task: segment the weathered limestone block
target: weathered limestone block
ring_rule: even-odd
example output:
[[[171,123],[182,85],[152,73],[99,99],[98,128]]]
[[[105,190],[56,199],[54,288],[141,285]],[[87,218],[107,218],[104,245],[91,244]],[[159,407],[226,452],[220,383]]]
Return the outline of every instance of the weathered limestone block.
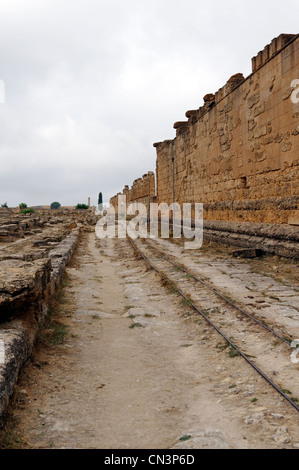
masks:
[[[51,263],[49,259],[37,260],[30,262],[25,262],[13,259],[0,260],[0,319],[4,319],[23,306],[33,302],[42,295],[50,279]]]
[[[299,226],[299,211],[296,211],[288,220],[288,224],[290,225]]]
[[[4,329],[0,324],[0,339],[4,344],[4,363],[0,363],[0,421],[3,420],[3,416],[11,398],[20,369],[30,355],[39,327],[47,312],[47,303],[49,295],[53,293],[60,282],[65,270],[65,266],[71,257],[80,233],[80,227],[75,227],[49,254],[50,258],[37,260],[30,262],[24,262],[22,258],[25,254],[13,255],[1,255],[0,260],[0,320],[6,321]]]
[[[265,102],[264,102],[258,106],[255,107],[257,108],[255,108],[253,113],[254,115],[254,117],[256,117],[260,115],[265,112]]]
[[[299,235],[298,230],[287,226],[277,226],[277,224],[259,224],[239,223],[219,221],[204,221],[204,239],[218,242],[240,247],[244,247],[248,249],[263,251],[268,253],[290,258],[299,259]]]
[[[248,235],[253,236],[260,236],[264,238],[271,238],[279,240],[286,240],[290,241],[299,242],[299,233],[297,228],[293,227],[283,224],[265,224],[245,222],[218,221],[204,220],[204,227],[208,230],[214,230]]]
[[[261,51],[256,56],[252,58],[252,72],[254,72],[260,67],[265,64],[265,62],[271,58],[292,40],[297,36],[293,34],[281,34],[281,35],[273,39],[270,44],[265,46],[265,48]]]
[[[249,109],[252,109],[253,107],[253,106],[257,105],[258,101],[259,103],[260,97],[260,93],[258,92],[256,93],[250,97],[248,98],[247,103]]]
[[[5,362],[0,365],[0,423],[11,398],[12,397],[16,381],[20,370],[29,355],[31,347],[26,329],[19,326],[18,329],[14,328],[4,330],[0,330],[0,339],[5,345],[4,352],[5,350]]]

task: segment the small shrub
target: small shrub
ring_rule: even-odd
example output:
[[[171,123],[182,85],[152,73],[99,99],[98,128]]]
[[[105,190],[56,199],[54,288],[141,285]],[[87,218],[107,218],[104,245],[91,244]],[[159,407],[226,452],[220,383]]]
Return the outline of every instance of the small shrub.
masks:
[[[142,327],[142,325],[138,322],[134,323],[133,323],[128,327],[132,329],[137,327],[138,328]]]
[[[232,347],[234,346],[230,346],[229,355],[230,358],[232,358],[240,356],[240,353],[234,348]]]
[[[191,435],[186,435],[182,436],[179,440],[183,442],[186,441],[190,440],[192,437]]]
[[[66,325],[54,320],[50,321],[48,321],[47,326],[41,333],[42,337],[43,343],[49,346],[50,345],[59,345],[64,344],[66,335],[67,335],[67,329]]]
[[[33,210],[35,209],[29,208],[23,208],[25,209],[21,209],[20,213],[23,214],[28,214],[36,212]]]
[[[191,306],[192,304],[192,300],[190,296],[188,294],[187,296],[181,299],[181,304],[185,306]]]
[[[88,205],[84,204],[77,204],[76,207],[76,209],[82,210],[81,209],[85,210],[89,208]]]
[[[221,352],[223,351],[229,347],[229,343],[226,341],[224,343],[220,342],[222,343],[217,343],[216,348],[220,350]]]
[[[183,277],[187,279],[192,279],[194,276],[193,275],[188,273],[189,274],[185,274]]]

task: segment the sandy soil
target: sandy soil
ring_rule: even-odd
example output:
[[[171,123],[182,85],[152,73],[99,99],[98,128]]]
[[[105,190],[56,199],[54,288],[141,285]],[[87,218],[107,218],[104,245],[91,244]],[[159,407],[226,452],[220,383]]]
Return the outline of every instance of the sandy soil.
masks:
[[[240,357],[230,357],[218,335],[174,293],[161,284],[159,276],[147,268],[143,260],[139,260],[127,240],[97,240],[92,232],[84,235],[75,257],[67,270],[67,283],[58,301],[59,306],[53,315],[66,325],[68,333],[63,344],[39,347],[31,363],[26,366],[18,384],[10,419],[1,440],[8,447],[43,448],[152,449],[186,448],[299,448],[298,413],[288,404]]]

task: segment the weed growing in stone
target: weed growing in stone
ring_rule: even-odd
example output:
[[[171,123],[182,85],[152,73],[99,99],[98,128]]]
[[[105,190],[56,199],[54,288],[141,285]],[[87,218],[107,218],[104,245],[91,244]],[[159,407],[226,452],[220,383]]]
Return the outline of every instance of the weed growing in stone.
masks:
[[[136,323],[132,323],[129,327],[131,329],[143,327],[144,326],[139,323],[137,321]]]

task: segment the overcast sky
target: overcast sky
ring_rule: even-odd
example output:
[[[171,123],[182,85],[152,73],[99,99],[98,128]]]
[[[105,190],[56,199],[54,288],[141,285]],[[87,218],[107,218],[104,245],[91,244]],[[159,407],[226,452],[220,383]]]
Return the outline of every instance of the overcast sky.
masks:
[[[58,200],[63,206],[86,202],[89,195],[96,205],[98,193],[102,192],[105,201],[149,170],[155,171],[156,154],[152,143],[175,137],[173,122],[185,119],[185,112],[203,105],[203,95],[219,90],[233,74],[241,72],[246,76],[251,72],[251,58],[275,37],[282,33],[298,33],[299,0],[204,1],[195,0],[0,0],[0,79],[5,83],[5,103],[0,104],[0,204],[7,202],[9,206],[15,206],[22,202],[32,205],[44,205]]]

